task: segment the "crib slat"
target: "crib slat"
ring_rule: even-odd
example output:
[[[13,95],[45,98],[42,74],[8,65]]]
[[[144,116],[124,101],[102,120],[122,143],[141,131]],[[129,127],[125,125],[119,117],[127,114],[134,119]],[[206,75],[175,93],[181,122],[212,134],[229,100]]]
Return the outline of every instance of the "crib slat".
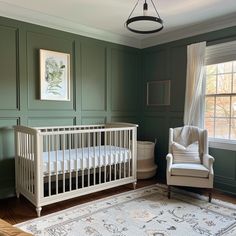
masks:
[[[29,192],[32,193],[32,164],[33,160],[31,159],[33,159],[32,140],[32,135],[29,135],[29,144],[30,148],[28,149],[30,149],[29,156],[29,181],[28,179],[29,183]]]
[[[88,144],[88,177],[87,175],[88,183],[88,188],[90,185],[90,151],[91,153],[90,148],[91,148],[90,145],[90,133],[87,134],[87,140],[88,138],[87,142],[88,140],[87,146]]]
[[[24,188],[27,188],[26,181],[26,138],[27,134],[24,134],[24,139],[23,154],[24,152],[23,158],[24,156],[23,161],[23,178]]]
[[[62,169],[63,181],[63,194],[65,191],[65,183],[66,185],[65,180],[65,142],[66,136],[64,133],[63,135],[62,150],[62,154],[63,160],[62,161],[63,165]]]
[[[52,135],[48,136],[48,188],[49,196],[51,196],[51,150],[50,146],[51,142],[51,136]]]
[[[97,133],[94,132],[92,133],[93,137],[93,145],[94,155],[94,159],[93,163],[94,161],[93,168],[93,185],[97,184],[96,183],[96,165],[95,167],[97,159],[96,152],[96,135],[95,134]]]
[[[69,171],[69,191],[71,191],[72,187],[72,181],[71,177],[72,179],[71,174],[71,136],[70,133],[68,139],[69,137],[69,167],[68,165],[69,169],[68,167]]]
[[[119,131],[120,136],[119,137],[119,179],[121,179],[121,150],[122,144],[121,142],[122,138],[121,140],[122,131]]]
[[[124,178],[126,178],[126,153],[124,153],[123,158],[124,173]],[[127,148],[127,141],[126,140],[127,136],[127,132],[125,129],[124,134],[124,148]]]
[[[28,136],[26,133],[25,138],[25,159],[24,157],[25,167],[24,171],[25,173],[25,184],[27,191],[28,189],[28,182],[27,177],[28,179],[27,172],[27,149],[28,151],[27,146],[27,140],[28,142],[27,137]]]
[[[105,156],[104,165],[104,181],[106,184],[107,176],[107,161],[108,163],[107,156],[107,133],[105,130],[104,135],[104,158]]]
[[[24,166],[25,153],[24,150],[25,148],[24,147],[25,143],[24,145],[25,141],[25,134],[23,134],[22,137],[22,156],[21,161],[22,171],[22,175],[21,182],[24,189],[25,187],[24,174],[25,176],[24,168],[25,164]]]
[[[131,165],[130,160],[131,162],[130,157],[130,153],[128,156],[128,177],[130,177],[130,170],[131,166],[130,163]],[[130,130],[128,130],[128,148],[130,151]]]
[[[24,185],[24,142],[25,134],[22,134],[21,147],[21,183],[24,189],[25,186]]]
[[[59,135],[55,135],[55,164],[56,162],[55,168],[56,174],[55,172],[56,176],[56,194],[58,194],[58,180],[59,182],[58,177],[58,156],[59,144],[59,140],[60,136]]]
[[[75,173],[76,171],[75,176],[76,174],[75,179],[76,177],[75,189],[78,189],[78,170],[79,172],[78,165],[78,141],[79,143],[78,136],[80,134],[75,134],[74,139],[74,146],[76,158]]]
[[[98,140],[99,152],[99,158],[98,162],[99,168],[99,184],[101,184],[101,171],[102,165],[101,158],[104,158],[102,157],[101,156],[101,132],[100,132],[96,134],[98,135]]]
[[[82,188],[84,188],[84,140],[85,142],[84,138],[85,134],[82,134]]]
[[[109,164],[109,181],[111,181],[111,166],[112,156],[112,152],[111,147],[112,149],[111,144],[111,138],[112,140],[111,134],[111,130],[109,133],[109,141],[110,149]]]
[[[114,149],[115,153],[113,154],[114,166],[114,178],[116,181],[117,177],[117,168],[116,164],[117,160],[117,144],[118,146],[117,141],[117,131],[114,131],[114,139],[115,151]]]

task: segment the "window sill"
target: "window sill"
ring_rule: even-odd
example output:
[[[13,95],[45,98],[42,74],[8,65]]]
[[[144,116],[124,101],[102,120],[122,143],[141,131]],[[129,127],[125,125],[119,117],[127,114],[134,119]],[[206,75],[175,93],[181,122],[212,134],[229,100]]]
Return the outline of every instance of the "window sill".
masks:
[[[229,140],[219,139],[209,138],[209,147],[211,148],[215,148],[229,150],[236,151],[236,141]]]

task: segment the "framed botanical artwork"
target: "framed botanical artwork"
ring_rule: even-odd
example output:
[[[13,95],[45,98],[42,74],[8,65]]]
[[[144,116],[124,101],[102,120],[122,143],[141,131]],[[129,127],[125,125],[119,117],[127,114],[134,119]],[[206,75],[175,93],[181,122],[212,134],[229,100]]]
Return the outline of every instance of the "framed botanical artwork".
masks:
[[[41,49],[40,50],[40,99],[43,100],[70,101],[70,54]]]

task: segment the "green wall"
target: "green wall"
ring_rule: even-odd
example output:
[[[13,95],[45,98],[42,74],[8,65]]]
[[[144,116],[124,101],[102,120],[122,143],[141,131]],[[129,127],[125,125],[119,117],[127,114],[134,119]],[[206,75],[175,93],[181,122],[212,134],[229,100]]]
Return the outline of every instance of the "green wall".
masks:
[[[166,156],[168,144],[168,127],[182,126],[183,122],[184,99],[185,93],[186,60],[187,45],[193,43],[206,40],[210,44],[223,41],[228,41],[236,39],[236,27],[200,35],[141,50],[89,38],[48,28],[0,17],[0,141],[0,198],[14,195],[14,140],[12,126],[19,124],[33,126],[68,125],[102,123],[112,121],[134,122],[139,124],[138,135],[140,139],[153,141],[157,138],[156,159],[158,166],[158,178],[165,178]],[[45,49],[62,52],[71,54],[71,100],[66,102],[58,101],[40,101],[39,96],[39,49]],[[215,186],[225,191],[236,194],[236,152],[217,149],[210,149],[210,153],[215,156]],[[146,106],[146,82],[155,80],[171,80],[171,106]]]
[[[140,93],[142,97],[142,104],[140,107],[140,125],[139,130],[141,139],[148,140],[152,140],[157,139],[156,154],[156,161],[158,165],[158,178],[165,178],[165,173],[166,163],[165,159],[168,149],[168,133],[170,127],[177,127],[183,125],[183,118],[185,95],[186,69],[187,59],[187,45],[198,42],[205,41],[210,45],[221,42],[236,40],[236,27],[226,28],[226,29],[200,35],[171,42],[153,47],[147,48],[142,50],[142,55],[143,73]],[[215,173],[215,187],[227,192],[236,194],[236,151],[230,151],[210,148],[210,152],[215,158],[215,163],[214,167]],[[149,81],[154,81],[156,80],[171,80],[171,102],[170,106],[146,106],[146,83]]]
[[[33,126],[68,125],[100,123],[115,121],[125,121],[138,123],[139,105],[138,87],[141,80],[141,71],[140,67],[141,55],[140,50],[84,37],[47,28],[0,17],[0,129],[0,198],[6,197],[14,194],[14,139],[12,126],[19,124]],[[45,49],[68,53],[71,55],[71,97],[70,101],[40,101],[39,96],[39,49]]]

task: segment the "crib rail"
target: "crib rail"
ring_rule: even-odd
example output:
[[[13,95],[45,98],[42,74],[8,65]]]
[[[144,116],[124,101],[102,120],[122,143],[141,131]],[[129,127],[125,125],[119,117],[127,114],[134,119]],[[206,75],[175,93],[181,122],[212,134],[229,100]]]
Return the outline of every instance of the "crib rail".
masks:
[[[31,128],[22,126],[15,126],[16,156],[16,190],[17,194],[22,193],[36,206],[38,214],[40,216],[41,207],[54,202],[67,199],[73,196],[77,196],[115,186],[127,183],[136,182],[136,142],[137,136],[136,132],[137,126],[132,124],[111,123],[104,125],[82,126],[50,127]]]

